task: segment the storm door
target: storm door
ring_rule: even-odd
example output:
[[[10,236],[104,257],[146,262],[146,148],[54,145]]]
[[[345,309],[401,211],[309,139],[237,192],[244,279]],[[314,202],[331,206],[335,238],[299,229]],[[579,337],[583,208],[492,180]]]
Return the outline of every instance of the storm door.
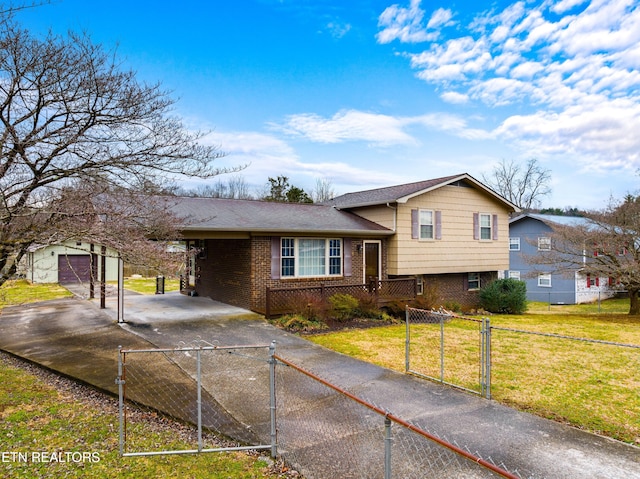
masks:
[[[364,280],[367,285],[370,282],[379,280],[381,275],[380,268],[381,263],[380,254],[381,245],[379,241],[364,241]]]

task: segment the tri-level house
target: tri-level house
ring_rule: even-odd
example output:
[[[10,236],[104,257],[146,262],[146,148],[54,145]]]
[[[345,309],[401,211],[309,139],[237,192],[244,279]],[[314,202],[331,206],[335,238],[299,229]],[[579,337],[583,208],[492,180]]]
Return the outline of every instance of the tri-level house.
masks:
[[[608,277],[594,277],[583,273],[579,267],[574,268],[569,274],[539,271],[540,267],[533,263],[535,256],[553,248],[551,236],[555,225],[574,226],[586,223],[582,217],[535,214],[530,213],[517,216],[511,219],[509,225],[509,236],[510,266],[505,276],[525,281],[527,288],[527,300],[546,302],[553,304],[574,304],[590,302],[615,296],[615,290],[609,286],[611,281]],[[597,253],[594,248],[586,248],[580,254],[584,255],[584,261],[588,261],[589,256]]]
[[[437,290],[443,302],[452,301],[469,308],[477,303],[477,290],[509,268],[509,214],[519,211],[517,207],[469,175],[464,174],[341,195],[324,204],[301,204],[209,198],[177,198],[169,200],[171,210],[184,220],[183,236],[194,253],[189,261],[184,287],[186,291],[260,312],[267,310],[267,290],[308,286],[364,285],[396,278],[413,279],[419,293],[428,287]]]

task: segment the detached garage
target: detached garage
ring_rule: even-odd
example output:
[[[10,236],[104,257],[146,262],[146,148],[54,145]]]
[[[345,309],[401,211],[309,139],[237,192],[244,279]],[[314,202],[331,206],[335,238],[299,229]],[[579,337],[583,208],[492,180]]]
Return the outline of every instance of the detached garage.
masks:
[[[82,242],[68,242],[61,245],[35,246],[30,249],[20,266],[19,273],[32,283],[58,283],[62,284],[79,283],[89,283],[92,269],[96,278],[100,278],[99,268],[101,263],[99,254],[101,249],[99,245],[94,245],[94,252],[97,256],[92,267],[91,244]],[[117,281],[118,270],[117,253],[107,248],[106,269],[106,281]]]

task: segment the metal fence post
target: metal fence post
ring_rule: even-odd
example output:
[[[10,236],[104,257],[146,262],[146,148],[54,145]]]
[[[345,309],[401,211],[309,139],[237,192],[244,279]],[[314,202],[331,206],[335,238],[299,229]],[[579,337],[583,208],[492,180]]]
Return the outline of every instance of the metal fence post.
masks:
[[[269,382],[270,392],[270,427],[271,449],[271,456],[275,459],[277,455],[277,438],[276,415],[276,402],[275,379],[275,370],[276,366],[275,353],[275,347],[276,343],[274,339],[269,346],[269,354],[270,376]]]
[[[405,344],[405,372],[408,372],[410,369],[410,313],[409,308],[407,305],[405,308],[406,327]]]
[[[385,423],[385,452],[384,469],[385,467],[384,476],[385,479],[391,479],[391,452],[392,446],[391,425],[391,421],[389,417],[385,415],[384,425]]]
[[[121,457],[124,453],[124,387],[124,380],[122,379],[123,373],[123,359],[122,346],[118,346],[118,375],[116,379],[116,383],[118,386],[118,391],[119,401],[118,405],[119,413],[119,452]]]
[[[203,447],[202,432],[202,392],[201,369],[201,349],[198,349],[197,352],[197,416],[197,424],[198,446],[198,452],[201,452]]]
[[[491,399],[491,329],[490,320],[488,317],[482,319],[482,334],[483,338],[482,345],[482,355],[483,383],[482,387],[483,395],[486,399]]]
[[[440,381],[444,383],[444,318],[442,315],[440,318]]]

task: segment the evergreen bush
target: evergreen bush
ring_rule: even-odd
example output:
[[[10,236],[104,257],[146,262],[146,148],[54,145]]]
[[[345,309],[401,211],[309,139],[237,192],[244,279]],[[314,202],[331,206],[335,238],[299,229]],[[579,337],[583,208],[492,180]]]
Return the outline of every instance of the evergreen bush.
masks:
[[[480,290],[479,296],[481,307],[487,311],[495,313],[508,314],[523,314],[526,310],[526,286],[525,282],[511,278],[506,278],[493,281]]]

